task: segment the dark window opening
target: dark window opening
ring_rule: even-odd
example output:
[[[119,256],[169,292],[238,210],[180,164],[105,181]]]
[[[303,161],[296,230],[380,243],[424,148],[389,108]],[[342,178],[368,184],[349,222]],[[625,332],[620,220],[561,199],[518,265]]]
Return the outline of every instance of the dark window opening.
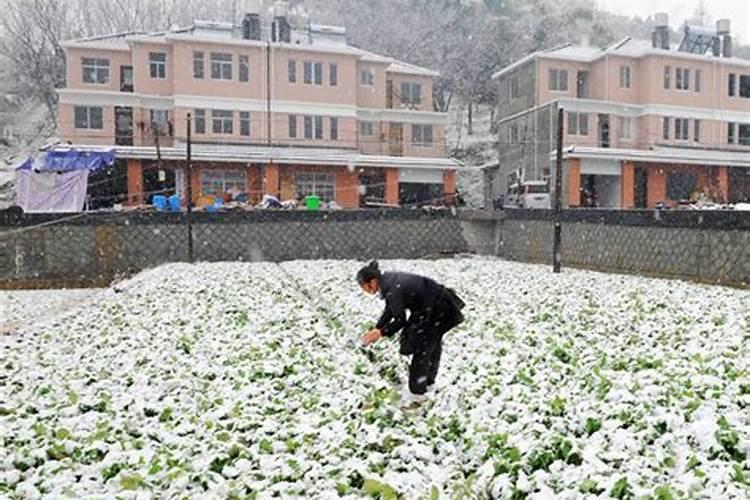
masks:
[[[677,201],[688,200],[691,194],[696,187],[697,181],[697,176],[689,173],[670,173],[667,178],[667,195],[669,199]]]

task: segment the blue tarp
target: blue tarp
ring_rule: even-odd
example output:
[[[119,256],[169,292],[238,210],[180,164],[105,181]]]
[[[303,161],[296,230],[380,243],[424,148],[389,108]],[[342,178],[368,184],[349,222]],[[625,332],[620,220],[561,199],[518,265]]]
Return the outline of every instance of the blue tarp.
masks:
[[[85,152],[74,149],[66,149],[62,150],[54,150],[47,152],[45,157],[36,161],[32,158],[27,159],[24,163],[17,167],[17,170],[29,170],[33,169],[40,172],[46,171],[67,172],[81,170],[86,170],[93,172],[101,168],[111,166],[115,160],[114,150],[108,150],[92,152]]]

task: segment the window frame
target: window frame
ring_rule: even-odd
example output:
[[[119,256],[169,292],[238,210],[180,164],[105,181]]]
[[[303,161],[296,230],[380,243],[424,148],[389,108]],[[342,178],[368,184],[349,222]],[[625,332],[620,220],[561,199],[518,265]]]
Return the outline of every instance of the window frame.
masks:
[[[728,122],[727,133],[727,144],[738,144],[737,137],[737,127],[736,123],[732,122]]]
[[[209,60],[210,64],[210,79],[216,81],[233,81],[233,74],[234,56],[232,53],[222,52],[210,52]],[[228,61],[226,58],[228,56]]]
[[[166,79],[167,71],[166,73],[167,58],[167,54],[164,52],[149,52],[149,74],[151,79]],[[157,60],[160,56],[163,60]]]
[[[336,193],[335,175],[330,173],[316,172],[299,172],[294,175],[294,189],[295,193],[298,197],[313,196],[319,197],[322,201],[327,202],[334,201]]]
[[[675,71],[675,90],[688,91],[690,90],[690,84],[691,72],[690,68],[677,67]]]
[[[619,119],[619,133],[618,135],[620,140],[625,142],[629,142],[633,140],[633,128],[632,124],[633,122],[632,118],[628,117],[624,117],[620,116]]]
[[[329,63],[328,67],[329,71],[329,86],[334,87],[338,86],[338,63]]]
[[[736,97],[738,88],[737,83],[737,73],[729,73],[728,78],[728,97]]]
[[[422,102],[422,87],[421,83],[415,82],[401,82],[401,103],[410,106],[421,106]]]
[[[247,174],[244,170],[238,169],[222,169],[208,168],[206,169],[201,169],[200,176],[200,194],[209,196],[223,194],[228,192],[232,189],[238,189],[242,192],[247,192]]]
[[[82,81],[84,84],[91,85],[108,85],[110,82],[110,60],[106,58],[88,57],[81,57]],[[92,78],[90,79],[87,78],[87,73]]]
[[[194,133],[197,135],[202,135],[206,133],[206,108],[201,108],[199,109],[194,109]]]
[[[564,93],[569,91],[569,77],[567,69],[555,68],[548,68],[548,77],[549,81],[548,83],[549,91]]]
[[[685,142],[690,140],[690,134],[689,119],[683,118],[675,118],[674,131],[675,139],[676,141]]]
[[[750,146],[750,123],[736,123],[736,136],[737,144],[741,146]],[[747,133],[742,134],[744,128]]]
[[[288,83],[295,84],[297,83],[297,61],[294,59],[288,59],[287,64],[287,77]]]
[[[323,140],[323,117],[319,115],[304,115],[303,121],[304,123],[304,138],[307,140]]]
[[[298,130],[297,115],[293,114],[288,114],[288,137],[291,139],[298,139]]]
[[[671,90],[671,80],[672,66],[670,65],[665,65],[664,67],[663,82],[663,86],[665,90]]]
[[[103,130],[104,126],[104,110],[102,106],[98,106],[74,105],[74,128],[81,130]],[[98,117],[93,116],[98,113]],[[98,122],[94,121],[98,118]],[[100,126],[95,126],[97,124]]]
[[[412,134],[411,139],[412,146],[423,147],[432,147],[434,144],[434,128],[432,124],[412,124],[411,131]]]
[[[193,51],[193,78],[202,80],[205,79],[205,51]]]
[[[631,90],[632,86],[632,71],[630,65],[620,65],[620,88],[624,90]]]
[[[339,141],[339,121],[338,117],[329,117],[329,136],[332,141]]]
[[[239,134],[243,137],[250,137],[252,128],[251,127],[251,113],[248,111],[239,111],[239,119],[240,129]]]
[[[360,86],[371,87],[375,86],[375,73],[372,68],[368,67],[369,68],[362,68],[360,71]]]
[[[238,78],[239,82],[244,83],[250,82],[250,61],[249,56],[245,54],[238,55]]]
[[[360,121],[360,135],[364,137],[370,137],[375,136],[375,129],[374,122],[364,120],[366,121]]]
[[[696,69],[694,72],[694,80],[695,78],[694,87],[694,91],[697,93],[701,93],[703,90],[703,70],[701,69]]]
[[[701,141],[701,120],[697,119],[693,119],[693,129],[692,138],[694,143],[700,143]]]
[[[234,110],[216,109],[211,109],[212,134],[217,135],[234,135]]]
[[[589,120],[588,113],[574,112],[568,112],[568,129],[567,131],[568,135],[572,135],[586,137],[589,135]]]
[[[669,141],[671,140],[671,119],[668,117],[662,117],[662,140]]]
[[[750,98],[750,74],[746,75],[740,74],[737,79],[737,96],[741,98]]]

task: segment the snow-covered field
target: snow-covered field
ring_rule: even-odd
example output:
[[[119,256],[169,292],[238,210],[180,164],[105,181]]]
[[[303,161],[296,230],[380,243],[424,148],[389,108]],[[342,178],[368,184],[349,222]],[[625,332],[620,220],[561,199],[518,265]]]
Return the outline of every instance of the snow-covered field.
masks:
[[[13,333],[18,330],[28,328],[37,323],[51,320],[58,316],[86,306],[92,298],[100,291],[96,289],[68,289],[66,290],[38,290],[0,291],[0,335]]]
[[[455,260],[383,262],[380,267],[426,273],[457,289],[467,301],[466,323],[446,337],[442,368],[430,404],[418,413],[403,413],[394,401],[405,372],[394,341],[377,344],[369,355],[355,341],[376,318],[383,303],[360,292],[351,278],[360,264],[347,262],[169,265],[143,274],[101,294],[86,309],[18,334],[0,337],[0,497],[187,498],[359,498],[563,498],[748,498],[750,479],[750,379],[748,375],[750,292],[678,282],[573,271],[554,277],[546,267],[472,258]]]

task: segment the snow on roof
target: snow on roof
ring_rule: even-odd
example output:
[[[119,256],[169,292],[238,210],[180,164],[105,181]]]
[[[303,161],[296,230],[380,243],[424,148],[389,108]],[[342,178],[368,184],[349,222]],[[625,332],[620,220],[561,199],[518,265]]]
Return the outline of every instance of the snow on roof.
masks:
[[[573,146],[564,151],[564,158],[581,158],[644,162],[666,163],[700,165],[715,165],[750,168],[750,157],[746,152],[722,151],[698,149],[657,147],[651,150],[586,147]],[[549,157],[554,158],[554,151]]]
[[[442,169],[455,169],[462,165],[455,160],[448,158],[400,157],[359,154],[356,150],[325,148],[277,147],[257,146],[193,144],[191,150],[191,155],[194,161],[221,161],[239,163],[263,163],[271,161],[282,164],[325,165],[372,167],[388,168],[392,167]],[[126,146],[114,146],[115,155],[119,158],[146,159],[157,159],[156,147]],[[160,147],[160,155],[163,160],[186,160],[186,147],[184,143],[179,143],[172,147]],[[81,151],[100,151],[102,146],[76,144],[75,149]]]
[[[727,58],[714,56],[710,54],[696,54],[677,50],[678,45],[673,44],[670,50],[654,48],[651,41],[635,39],[628,37],[604,49],[588,46],[575,46],[568,44],[550,49],[532,53],[493,74],[491,78],[496,79],[522,66],[531,61],[539,58],[563,60],[587,63],[593,62],[605,56],[610,55],[634,58],[641,58],[655,55],[697,60],[711,60],[729,64],[750,67],[750,60],[735,57]]]

